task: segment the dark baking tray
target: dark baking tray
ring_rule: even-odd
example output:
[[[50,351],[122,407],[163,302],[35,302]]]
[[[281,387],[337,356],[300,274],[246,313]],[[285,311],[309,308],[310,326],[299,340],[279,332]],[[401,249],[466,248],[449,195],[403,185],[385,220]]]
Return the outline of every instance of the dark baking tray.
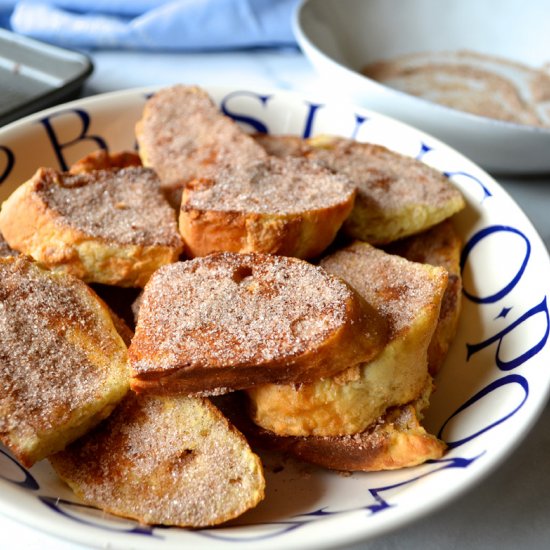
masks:
[[[26,115],[48,107],[77,97],[84,81],[93,72],[93,64],[87,55],[48,44],[0,29],[0,126],[4,125]]]

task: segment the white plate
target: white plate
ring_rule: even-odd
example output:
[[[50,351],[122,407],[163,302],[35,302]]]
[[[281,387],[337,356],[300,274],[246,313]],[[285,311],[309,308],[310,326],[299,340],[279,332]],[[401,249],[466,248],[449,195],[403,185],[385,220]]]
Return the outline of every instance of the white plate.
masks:
[[[341,103],[324,104],[287,92],[246,90],[213,87],[207,89],[226,112],[242,122],[244,129],[296,134],[333,133],[379,143],[418,158],[445,172],[466,196],[467,208],[455,220],[465,243],[463,259],[466,297],[460,330],[439,380],[426,423],[451,445],[443,459],[402,471],[345,475],[283,461],[274,455],[266,457],[267,497],[259,507],[228,526],[195,531],[173,528],[146,528],[131,521],[114,518],[78,504],[72,494],[58,480],[45,460],[28,471],[0,450],[0,511],[15,519],[58,536],[83,543],[112,548],[220,548],[248,546],[266,549],[339,547],[392,530],[433,510],[469,489],[493,469],[518,445],[538,416],[546,402],[550,381],[549,321],[546,297],[549,293],[550,267],[547,251],[526,216],[496,182],[473,163],[440,142],[412,128],[372,112]],[[109,94],[77,101],[34,115],[0,130],[0,198],[5,198],[41,165],[62,168],[101,145],[117,151],[134,147],[134,125],[151,90],[140,89]]]
[[[539,68],[550,61],[550,42],[548,1],[539,0],[523,3],[513,0],[501,0],[497,5],[491,0],[365,0],[303,0],[295,13],[294,32],[300,46],[329,88],[348,97],[355,103],[399,119],[440,138],[488,170],[498,173],[537,173],[550,171],[550,129],[525,126],[460,112],[390,88],[360,74],[360,69],[370,62],[416,52],[470,50],[502,57]]]

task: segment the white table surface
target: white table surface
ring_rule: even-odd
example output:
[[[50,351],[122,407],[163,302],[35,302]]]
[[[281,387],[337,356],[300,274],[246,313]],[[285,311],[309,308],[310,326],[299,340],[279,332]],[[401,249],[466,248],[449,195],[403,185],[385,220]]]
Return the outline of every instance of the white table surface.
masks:
[[[394,549],[421,550],[450,549],[489,550],[550,549],[550,407],[547,406],[537,424],[507,461],[470,492],[444,508],[414,523],[382,537],[349,548],[354,550],[365,549],[388,550]],[[312,94],[330,96],[330,89],[317,76],[307,60],[295,49],[281,51],[261,50],[239,52],[190,54],[172,53],[95,52],[92,56],[96,69],[84,87],[83,94],[88,95],[147,85],[167,85],[178,82],[200,84],[224,84],[249,86],[268,89],[278,87]],[[530,218],[548,247],[550,242],[550,174],[533,177],[495,177],[514,198]],[[0,549],[81,550],[85,547],[51,537],[0,515]]]

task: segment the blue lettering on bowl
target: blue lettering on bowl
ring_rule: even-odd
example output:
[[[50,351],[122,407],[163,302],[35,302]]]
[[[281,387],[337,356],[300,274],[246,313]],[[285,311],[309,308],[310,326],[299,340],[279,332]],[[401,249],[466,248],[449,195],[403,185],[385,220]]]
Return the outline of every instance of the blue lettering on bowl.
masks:
[[[0,461],[8,461],[9,465],[11,468],[15,467],[17,473],[23,474],[23,479],[18,479],[7,477],[3,474],[0,474],[0,478],[26,489],[33,491],[37,491],[40,487],[38,483],[32,474],[16,460],[2,449],[0,449]],[[6,468],[2,468],[1,471],[5,472]]]
[[[9,176],[14,166],[15,162],[15,156],[12,150],[6,146],[0,144],[0,152],[2,152],[5,157],[5,165],[0,174],[0,184],[2,184]]]
[[[81,141],[91,141],[95,142],[98,148],[108,150],[108,146],[103,138],[97,135],[88,134],[91,119],[89,114],[85,110],[79,109],[71,109],[58,111],[50,116],[42,118],[39,122],[44,126],[49,139],[57,159],[61,170],[64,171],[68,170],[68,165],[63,154],[63,150],[67,147],[75,144]],[[61,115],[66,115],[69,114],[74,114],[80,127],[79,132],[75,137],[66,142],[61,143],[56,133],[54,124],[52,122],[53,119]]]
[[[263,95],[246,91],[237,91],[231,93],[224,97],[220,104],[220,108],[223,113],[238,122],[249,125],[254,131],[261,133],[269,133],[267,126],[262,122],[254,117],[233,111],[229,108],[228,103],[232,98],[245,96],[258,99],[261,104],[265,106],[271,97],[270,95]]]
[[[529,394],[529,387],[528,382],[523,376],[515,374],[510,374],[494,381],[487,385],[464,403],[445,421],[438,434],[439,438],[444,439],[449,448],[454,448],[462,445],[478,437],[482,434],[492,429],[513,416],[524,406]],[[522,390],[522,397],[519,403],[503,416],[475,431],[467,436],[455,441],[450,441],[444,438],[444,432],[448,425],[454,418],[492,393],[509,384],[517,384]]]
[[[497,292],[487,297],[478,297],[469,292],[465,289],[463,289],[464,294],[472,301],[476,303],[493,303],[498,301],[508,294],[517,284],[523,275],[527,266],[530,257],[531,247],[529,240],[522,231],[510,226],[498,225],[494,225],[483,228],[472,236],[466,244],[461,254],[460,265],[462,272],[468,259],[468,258],[474,247],[484,239],[501,232],[508,232],[515,235],[519,235],[525,242],[525,252],[524,256],[521,260],[521,264],[510,282]]]

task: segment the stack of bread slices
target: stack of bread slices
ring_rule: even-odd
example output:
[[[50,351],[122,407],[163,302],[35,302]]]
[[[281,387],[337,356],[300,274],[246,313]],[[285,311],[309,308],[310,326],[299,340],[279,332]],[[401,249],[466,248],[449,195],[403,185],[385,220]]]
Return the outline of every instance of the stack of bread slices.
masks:
[[[462,196],[446,177],[420,162],[375,145],[332,136],[304,139],[293,136],[250,135],[221,113],[206,92],[196,87],[179,85],[156,92],[148,101],[135,129],[139,153],[96,151],[73,165],[67,173],[44,167],[6,199],[0,211],[0,344],[0,439],[26,467],[47,457],[58,474],[85,503],[144,523],[198,527],[220,524],[245,512],[264,499],[265,478],[257,449],[274,449],[319,466],[337,470],[370,471],[408,467],[443,456],[445,445],[420,425],[437,375],[455,335],[460,311],[460,241],[449,218],[465,206]]]

